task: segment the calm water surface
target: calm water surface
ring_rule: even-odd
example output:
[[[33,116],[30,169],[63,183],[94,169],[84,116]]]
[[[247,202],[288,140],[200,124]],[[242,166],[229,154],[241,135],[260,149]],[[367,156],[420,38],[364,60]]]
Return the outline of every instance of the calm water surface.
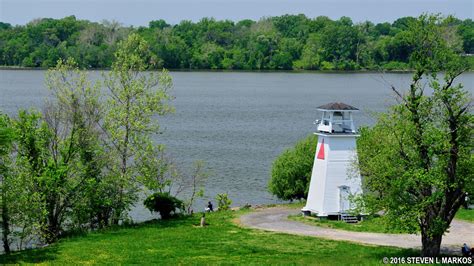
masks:
[[[207,198],[213,199],[217,193],[227,192],[236,206],[247,203],[260,204],[278,202],[267,191],[267,187],[272,161],[285,149],[314,131],[313,121],[319,117],[315,107],[329,102],[340,101],[359,107],[361,111],[355,118],[357,126],[368,125],[374,123],[373,112],[383,111],[395,102],[390,86],[392,84],[402,89],[408,86],[411,74],[347,73],[282,73],[210,72],[170,72],[174,79],[174,88],[172,93],[176,98],[173,103],[177,112],[159,120],[165,133],[156,136],[156,142],[164,143],[176,162],[183,168],[190,168],[195,160],[204,160],[212,171],[212,175],[208,178],[205,189]],[[14,115],[21,108],[42,108],[44,98],[48,96],[48,92],[44,85],[44,71],[0,70],[0,110]],[[136,220],[148,219],[151,215],[138,203],[130,215]],[[473,93],[474,72],[463,74],[460,80]],[[197,203],[196,210],[203,208],[205,199]],[[99,72],[91,72],[92,77],[100,78]]]

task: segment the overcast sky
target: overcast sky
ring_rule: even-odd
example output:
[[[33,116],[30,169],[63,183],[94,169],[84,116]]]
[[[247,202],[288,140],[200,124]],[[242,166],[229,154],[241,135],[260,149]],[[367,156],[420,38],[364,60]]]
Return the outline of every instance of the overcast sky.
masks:
[[[24,24],[35,18],[44,17],[60,18],[70,15],[74,15],[79,19],[85,19],[93,21],[110,20],[116,20],[126,25],[147,25],[150,20],[164,19],[170,23],[175,24],[183,20],[197,21],[203,17],[213,17],[217,19],[230,19],[235,21],[247,18],[255,20],[265,16],[274,16],[286,14],[298,14],[302,13],[310,17],[314,17],[322,15],[337,19],[342,16],[347,16],[352,18],[354,22],[369,20],[373,22],[391,22],[400,17],[407,16],[417,16],[425,12],[447,15],[452,14],[459,18],[473,18],[473,0],[351,0],[198,0],[77,0],[0,0],[0,21],[16,24]]]

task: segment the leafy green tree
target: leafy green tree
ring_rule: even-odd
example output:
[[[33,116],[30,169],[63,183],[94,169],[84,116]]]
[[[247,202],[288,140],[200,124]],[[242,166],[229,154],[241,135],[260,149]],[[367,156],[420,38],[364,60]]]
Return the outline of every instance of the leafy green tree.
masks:
[[[392,27],[396,28],[400,30],[408,30],[410,26],[410,24],[415,23],[416,20],[418,20],[414,17],[403,17],[396,20],[392,23]]]
[[[68,194],[69,199],[68,208],[72,210],[68,219],[72,222],[71,226],[80,227],[87,223],[91,227],[109,225],[110,211],[109,203],[112,198],[107,191],[111,185],[103,173],[104,167],[108,159],[104,153],[100,142],[101,134],[99,123],[103,120],[100,99],[100,84],[91,84],[86,72],[79,70],[74,60],[70,59],[66,61],[59,61],[57,66],[46,74],[46,82],[53,95],[53,102],[49,102],[48,122],[53,129],[57,123],[62,128],[70,128],[71,132],[68,144],[75,157],[73,161],[68,164],[69,168],[76,168],[77,181]]]
[[[276,29],[281,33],[283,37],[288,38],[297,38],[300,40],[304,41],[307,36],[309,31],[310,31],[309,27],[309,20],[303,13],[298,15],[285,15],[277,17],[272,17],[272,21]]]
[[[191,60],[191,64],[193,68],[204,69],[217,69],[221,68],[221,62],[224,56],[225,50],[220,46],[216,44],[208,42],[202,45],[199,50],[195,51],[195,52]]]
[[[319,69],[320,63],[320,57],[319,53],[320,47],[320,36],[317,34],[310,34],[304,47],[303,46],[302,54],[300,59],[295,61],[293,65],[294,69],[302,69],[315,70]]]
[[[159,58],[163,60],[162,66],[168,68],[189,68],[190,64],[190,48],[182,38],[173,34],[172,30],[168,28],[164,30],[155,32],[148,41],[152,50]]]
[[[317,136],[311,135],[296,144],[294,148],[285,150],[274,162],[272,166],[271,177],[269,184],[269,189],[271,193],[284,200],[302,199],[307,197],[316,148],[317,142]]]
[[[40,237],[49,242],[53,242],[58,233],[59,234],[60,228],[54,216],[54,212],[48,213],[48,201],[51,205],[49,211],[53,208],[54,200],[58,194],[49,193],[51,189],[58,188],[54,183],[58,176],[53,174],[54,168],[50,169],[52,156],[49,148],[52,143],[53,133],[46,123],[42,118],[41,114],[35,111],[28,112],[23,110],[19,112],[18,118],[15,122],[14,126],[17,143],[18,161],[19,172],[27,179],[31,181],[24,189],[31,195],[36,195],[38,200],[38,204],[34,210],[34,215],[27,217],[37,223],[41,232]],[[32,200],[29,204],[33,204]]]
[[[11,223],[10,221],[9,206],[12,199],[9,192],[11,188],[11,184],[10,180],[11,176],[10,161],[8,157],[11,152],[13,137],[11,126],[8,116],[0,113],[0,170],[1,212],[1,219],[2,239],[4,251],[8,254],[10,253],[10,239],[9,241]]]
[[[153,29],[154,28],[162,29],[166,28],[170,26],[170,24],[166,23],[167,22],[162,19],[158,20],[154,20],[149,22],[149,28]]]
[[[3,22],[0,22],[0,30],[10,29],[12,27],[11,24]]]
[[[474,54],[474,21],[471,19],[467,19],[461,23],[458,27],[458,30],[461,37],[463,41],[463,46],[464,52],[470,54]]]
[[[359,40],[358,31],[352,26],[352,22],[348,17],[344,17],[335,23],[330,25],[323,30],[323,34],[321,36],[321,51],[320,55],[323,60],[336,63],[335,64],[338,69],[346,69],[346,62],[356,60],[357,46]]]
[[[130,206],[136,201],[138,188],[135,181],[138,175],[137,162],[138,155],[144,156],[152,144],[151,135],[160,131],[155,116],[169,113],[172,109],[168,102],[172,99],[168,92],[172,86],[172,78],[165,69],[159,74],[152,72],[142,73],[156,62],[155,57],[151,55],[148,45],[144,39],[136,34],[131,34],[128,39],[120,43],[115,58],[111,72],[104,74],[104,82],[109,92],[109,97],[106,104],[104,122],[104,128],[108,138],[107,153],[111,155],[110,174],[116,182],[115,191],[113,223],[117,223],[123,218]]]
[[[277,50],[276,50],[269,63],[269,68],[280,69],[288,69],[286,70],[292,69],[293,63],[296,59],[300,57],[301,51],[302,46],[297,39],[293,38],[284,38],[279,41]]]
[[[391,24],[387,22],[383,22],[385,23],[377,23],[379,24],[375,25],[374,32],[375,33],[377,37],[381,35],[389,35],[391,31]]]
[[[226,193],[216,194],[216,200],[218,203],[218,210],[221,211],[225,211],[230,209],[232,202],[228,196],[228,194]]]
[[[10,252],[10,242],[15,241],[19,250],[35,236],[38,236],[44,216],[44,210],[41,203],[40,197],[36,190],[37,186],[35,179],[30,176],[31,172],[27,166],[32,165],[26,158],[21,156],[23,150],[18,141],[18,136],[24,136],[17,131],[19,122],[10,118],[6,115],[0,114],[0,184],[1,218],[2,238],[5,252]],[[20,121],[25,118],[25,112],[20,112]],[[30,138],[30,144],[35,141]],[[30,119],[29,122],[34,122]]]
[[[18,205],[17,209],[28,216],[23,216],[21,222],[14,225],[32,231],[36,227],[41,230],[41,237],[50,243],[55,241],[64,230],[72,226],[76,214],[83,212],[83,201],[88,199],[91,184],[100,174],[99,158],[95,154],[94,140],[98,139],[97,134],[94,129],[99,119],[98,113],[98,88],[90,85],[84,73],[78,70],[73,60],[65,62],[59,61],[58,65],[46,74],[46,85],[51,90],[53,97],[47,104],[44,115],[34,112],[21,111],[18,119],[14,124],[16,140],[16,172],[17,178],[15,187],[20,189],[16,193]],[[24,223],[29,223],[28,228]],[[69,223],[66,227],[65,222]]]
[[[409,26],[407,39],[413,48],[410,61],[415,70],[411,84],[406,94],[393,87],[400,103],[392,108],[388,113],[381,116],[373,128],[363,130],[358,143],[359,165],[367,187],[370,192],[365,194],[364,205],[373,211],[384,210],[389,224],[413,232],[421,232],[422,247],[421,256],[439,256],[442,236],[449,228],[451,222],[459,208],[463,203],[468,184],[473,182],[474,178],[473,141],[472,142],[474,117],[470,111],[470,97],[461,84],[454,81],[466,68],[461,59],[447,44],[438,25],[441,21],[440,17],[423,15]],[[434,92],[426,93],[423,78]],[[439,78],[437,73],[442,71],[444,75]]]
[[[46,214],[42,231],[47,242],[54,242],[63,230],[63,221],[70,221],[71,213],[79,212],[80,202],[85,198],[89,189],[90,180],[94,180],[98,174],[96,164],[98,160],[93,155],[91,140],[97,137],[93,129],[98,121],[98,88],[91,86],[84,72],[78,70],[73,60],[65,62],[59,61],[57,66],[46,74],[46,84],[54,97],[48,102],[45,111],[44,118],[34,114],[20,116],[20,131],[32,126],[31,132],[22,132],[20,139],[21,149],[26,153],[22,154],[31,161],[36,160],[41,161],[41,164],[30,165],[31,176],[38,185],[37,190],[41,197]],[[33,145],[29,139],[33,139],[42,145]],[[41,153],[40,157],[35,153]]]
[[[386,48],[388,52],[388,60],[391,61],[407,62],[413,50],[413,47],[412,47],[408,37],[409,33],[407,31],[403,31],[398,33],[394,36],[394,37],[390,39],[390,41],[386,47]]]

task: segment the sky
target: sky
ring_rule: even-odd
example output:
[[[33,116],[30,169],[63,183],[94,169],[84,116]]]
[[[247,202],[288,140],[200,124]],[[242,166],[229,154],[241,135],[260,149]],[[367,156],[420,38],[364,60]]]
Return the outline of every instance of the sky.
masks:
[[[204,17],[213,17],[217,19],[229,19],[235,21],[248,18],[255,20],[267,16],[276,16],[286,14],[304,14],[311,18],[323,15],[335,19],[345,16],[351,17],[354,22],[359,22],[368,20],[376,23],[381,22],[392,22],[398,18],[406,16],[418,16],[424,12],[455,16],[462,19],[473,18],[474,14],[474,0],[134,0],[21,0],[0,0],[0,21],[9,23],[13,25],[25,24],[33,19],[43,17],[60,18],[74,14],[78,19],[85,19],[98,22],[104,19],[118,21],[127,26],[145,26],[152,20],[163,19],[172,24],[176,24],[183,20],[197,21]]]

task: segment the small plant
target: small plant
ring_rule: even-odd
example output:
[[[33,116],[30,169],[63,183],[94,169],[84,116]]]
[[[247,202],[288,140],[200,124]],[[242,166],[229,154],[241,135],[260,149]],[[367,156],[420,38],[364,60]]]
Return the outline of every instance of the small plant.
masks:
[[[218,209],[219,211],[224,210],[222,211],[229,210],[232,203],[232,202],[229,198],[227,194],[228,193],[220,193],[222,194],[217,194],[216,199],[218,203]]]
[[[183,202],[180,200],[172,196],[168,193],[157,192],[151,195],[145,199],[144,204],[151,212],[159,212],[162,219],[168,219],[179,210],[183,208]]]

